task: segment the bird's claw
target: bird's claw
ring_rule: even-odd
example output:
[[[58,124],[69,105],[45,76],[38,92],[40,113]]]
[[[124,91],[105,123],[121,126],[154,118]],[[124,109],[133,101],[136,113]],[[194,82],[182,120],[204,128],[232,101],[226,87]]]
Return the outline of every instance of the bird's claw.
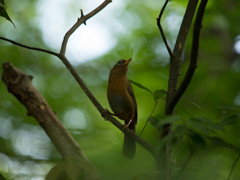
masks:
[[[106,107],[102,113],[101,112],[102,117],[106,120],[106,118],[105,118],[107,114],[112,115],[116,115],[112,113],[107,109]]]

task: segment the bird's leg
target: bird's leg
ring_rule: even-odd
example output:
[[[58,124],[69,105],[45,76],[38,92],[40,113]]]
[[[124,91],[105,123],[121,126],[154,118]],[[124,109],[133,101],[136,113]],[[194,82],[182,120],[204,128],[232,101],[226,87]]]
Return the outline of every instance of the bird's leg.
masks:
[[[129,127],[129,126],[132,121],[132,119],[130,119],[128,123],[123,126],[123,130],[124,130]]]

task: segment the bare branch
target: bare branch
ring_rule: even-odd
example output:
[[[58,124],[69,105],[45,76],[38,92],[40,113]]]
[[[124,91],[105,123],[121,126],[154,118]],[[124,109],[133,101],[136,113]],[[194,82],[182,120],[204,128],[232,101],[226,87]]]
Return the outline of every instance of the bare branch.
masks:
[[[236,161],[234,161],[232,166],[228,177],[227,180],[230,180],[231,176],[236,165],[240,158],[240,154],[238,154],[237,158],[234,160]]]
[[[68,41],[68,40],[72,34],[80,25],[84,23],[85,25],[86,23],[86,21],[93,16],[99,12],[104,8],[110,3],[113,1],[109,0],[105,0],[104,2],[95,9],[86,15],[84,15],[82,9],[81,12],[81,17],[79,18],[78,19],[76,23],[71,27],[65,35],[63,40],[60,52],[61,55],[65,55],[67,45]]]
[[[202,25],[202,21],[206,5],[208,1],[209,0],[202,0],[198,9],[198,10],[194,26],[193,37],[191,52],[191,57],[189,66],[184,78],[180,86],[176,92],[176,93],[169,104],[169,109],[173,109],[173,107],[177,104],[179,100],[182,96],[186,90],[192,78],[194,73],[197,66],[197,60],[199,45],[200,32]]]
[[[189,144],[190,149],[190,153],[187,159],[182,166],[176,179],[180,179],[180,177],[185,169],[187,165],[188,165],[194,154],[194,151],[191,144]]]
[[[182,62],[181,57],[182,59],[182,54],[183,50],[187,37],[195,12],[196,9],[198,4],[198,0],[189,0],[189,2],[180,28],[176,43],[174,48],[173,55],[170,60],[169,76],[168,89],[166,105],[165,110],[165,114],[168,115],[172,114],[174,110],[176,103],[173,107],[172,102],[172,98],[174,97],[177,90],[178,81],[180,73],[180,66]],[[163,126],[162,138],[171,132],[171,124],[167,124]]]
[[[149,119],[152,115],[155,110],[156,107],[158,103],[158,101],[155,102],[155,103],[152,111],[145,124],[140,134],[140,136],[141,136],[149,121]]]
[[[133,131],[128,128],[125,128],[123,124],[122,124],[117,120],[113,117],[105,110],[102,114],[102,115],[105,119],[109,121],[113,124],[119,129],[126,134],[127,134],[131,137],[144,148],[152,154],[155,159],[156,159],[156,148],[148,142],[139,136]]]
[[[89,98],[94,105],[98,110],[103,117],[108,120],[114,125],[119,128],[119,129],[133,138],[143,147],[148,151],[155,157],[156,153],[155,152],[155,147],[137,135],[132,131],[127,128],[123,128],[123,125],[110,115],[111,114],[106,113],[105,109],[102,106],[88,88],[85,84],[84,82],[75,70],[71,64],[65,56],[55,53],[54,52],[39,48],[36,48],[24,45],[20,43],[10,40],[7,39],[7,41],[11,42],[15,42],[13,44],[29,49],[30,49],[47,53],[57,56],[64,64],[73,76],[84,92]],[[0,38],[1,39],[5,40],[7,38]]]
[[[171,58],[173,54],[171,49],[170,46],[169,46],[164,33],[160,22],[161,18],[166,7],[169,1],[170,0],[166,0],[163,7],[162,8],[157,19],[157,25],[159,29],[164,42],[170,56]]]
[[[18,46],[25,48],[42,52],[50,54],[58,57],[63,63],[73,76],[84,92],[88,97],[103,117],[109,121],[118,128],[122,131],[127,134],[134,139],[143,147],[148,151],[156,158],[156,148],[152,145],[129,129],[127,128],[123,128],[124,126],[118,121],[108,113],[106,111],[94,96],[85,84],[81,77],[80,77],[71,64],[65,56],[65,53],[68,40],[70,36],[80,25],[103,9],[105,6],[111,2],[111,0],[105,0],[101,5],[87,15],[83,15],[83,13],[81,10],[81,16],[80,18],[65,35],[60,52],[59,54],[51,51],[39,48],[28,46],[14,41],[6,38],[0,37],[0,39],[10,42]]]
[[[1,39],[5,41],[7,41],[15,45],[28,49],[42,52],[56,56],[58,56],[58,53],[56,53],[52,51],[40,48],[30,46],[23,44],[20,43],[7,38],[3,37],[0,36],[0,40]]]
[[[73,67],[70,63],[65,56],[61,56],[61,54],[59,57],[71,73],[82,89],[91,101],[93,104],[104,118],[109,121],[119,129],[123,132],[127,134],[134,139],[143,147],[148,151],[155,157],[156,157],[156,151],[155,147],[139,136],[131,130],[127,128],[124,128],[124,126],[107,112],[106,111],[98,101],[85,84],[81,78],[77,73]]]
[[[80,148],[78,144],[64,127],[56,115],[52,110],[44,98],[33,86],[31,81],[33,77],[25,74],[20,70],[14,67],[9,63],[3,63],[3,70],[2,79],[7,87],[9,92],[13,94],[27,109],[27,114],[34,117],[38,122],[42,128],[46,133],[62,156],[65,161],[74,157],[78,160],[80,164],[84,164],[89,167],[93,171],[89,175],[94,179],[93,177],[96,172],[95,168],[83,153]],[[83,170],[85,174],[88,173]]]

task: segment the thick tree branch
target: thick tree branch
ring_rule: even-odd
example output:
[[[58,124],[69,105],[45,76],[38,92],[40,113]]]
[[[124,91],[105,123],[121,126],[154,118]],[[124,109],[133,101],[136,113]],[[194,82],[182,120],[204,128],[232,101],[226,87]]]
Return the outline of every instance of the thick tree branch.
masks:
[[[9,63],[3,63],[3,70],[2,79],[7,87],[8,91],[14,95],[27,109],[27,114],[34,117],[49,137],[55,146],[62,156],[65,161],[72,158],[78,159],[80,164],[83,164],[92,170],[91,174],[86,175],[92,177],[89,179],[95,179],[96,171],[94,167],[91,163],[86,157],[81,150],[78,144],[67,131],[62,124],[43,97],[33,86],[31,81],[33,77],[25,74],[20,70],[14,67]]]
[[[166,0],[163,7],[162,8],[157,19],[157,25],[158,27],[164,42],[170,56],[170,58],[171,58],[173,54],[171,49],[170,46],[169,46],[164,33],[160,22],[161,18],[166,7],[169,1],[170,0]]]
[[[109,0],[105,0],[104,2],[95,9],[86,15],[84,15],[82,9],[81,12],[81,17],[79,18],[78,19],[76,23],[71,27],[65,35],[61,46],[60,53],[61,55],[65,55],[67,45],[69,37],[71,36],[80,25],[84,23],[85,25],[86,23],[86,21],[99,12],[104,8],[110,3],[113,1]]]
[[[53,142],[54,144],[61,154],[63,158],[70,156],[79,155],[86,158],[82,153],[80,148],[63,126],[57,117],[43,97],[33,86],[31,81],[33,77],[25,74],[20,70],[14,67],[9,63],[3,63],[3,70],[2,79],[7,87],[8,91],[14,95],[27,109],[27,115],[35,117],[38,122]]]
[[[205,10],[206,5],[208,1],[209,0],[202,0],[199,6],[197,14],[194,25],[193,38],[192,43],[191,54],[190,63],[188,69],[182,82],[176,93],[172,99],[170,104],[169,109],[173,109],[176,104],[177,104],[179,100],[182,96],[186,90],[192,78],[194,73],[197,66],[197,62],[198,52],[199,46],[200,32],[202,25],[202,21]]]
[[[183,50],[187,37],[196,9],[198,4],[198,0],[189,0],[189,2],[180,28],[176,43],[175,44],[172,58],[170,59],[169,80],[168,90],[167,99],[166,114],[172,114],[173,110],[173,108],[169,108],[173,106],[170,104],[173,97],[176,92],[180,73],[180,66],[182,62],[182,56]]]
[[[178,81],[180,73],[180,66],[182,62],[182,56],[183,50],[187,37],[195,12],[196,9],[198,4],[198,0],[189,0],[189,2],[179,31],[176,43],[174,48],[173,55],[170,60],[169,76],[168,89],[166,105],[165,110],[165,114],[168,115],[172,114],[174,110],[176,104],[172,104],[172,98],[174,97],[177,90]],[[163,128],[162,137],[166,136],[167,135],[171,132],[171,124],[165,124]]]
[[[182,62],[182,56],[183,50],[187,37],[192,21],[193,18],[198,4],[198,0],[189,0],[189,2],[185,13],[183,19],[178,35],[176,42],[174,47],[173,54],[170,58],[169,79],[168,86],[168,90],[165,111],[165,115],[169,115],[173,114],[174,109],[176,105],[177,104],[174,104],[172,100],[175,96],[177,89],[178,85],[178,81],[180,74],[180,66]],[[165,146],[158,152],[159,159],[158,166],[160,166],[157,168],[165,172],[163,174],[158,177],[167,180],[171,178],[171,169],[170,165],[171,157],[171,153],[169,147],[169,143],[167,142]],[[172,130],[172,123],[168,123],[163,126],[163,129],[161,137],[163,138],[170,134]]]

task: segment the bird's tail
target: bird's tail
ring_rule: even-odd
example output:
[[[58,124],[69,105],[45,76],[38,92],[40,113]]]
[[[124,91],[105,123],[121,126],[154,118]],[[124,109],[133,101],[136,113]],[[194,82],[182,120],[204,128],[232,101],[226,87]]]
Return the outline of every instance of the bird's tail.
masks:
[[[128,158],[132,159],[134,157],[136,150],[136,144],[135,140],[126,134],[124,134],[124,135],[123,151],[122,152],[125,157]],[[128,128],[134,131],[135,133],[135,123],[136,122],[132,121],[129,126]],[[127,124],[127,122],[124,123]]]

